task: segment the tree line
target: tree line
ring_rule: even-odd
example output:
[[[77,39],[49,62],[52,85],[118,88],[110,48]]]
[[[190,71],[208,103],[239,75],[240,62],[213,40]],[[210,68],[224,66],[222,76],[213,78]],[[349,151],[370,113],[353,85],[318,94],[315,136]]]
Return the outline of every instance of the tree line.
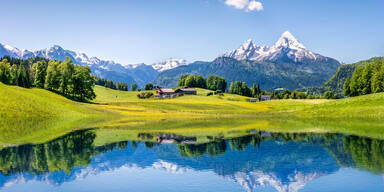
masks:
[[[250,88],[245,82],[238,81],[231,82],[227,93],[235,94],[248,97],[258,98],[260,99],[262,95],[270,95],[272,99],[317,99],[321,98],[320,96],[316,97],[308,94],[304,92],[285,90],[281,92],[275,91],[267,92],[269,91],[262,90],[259,84],[254,84]],[[227,85],[227,81],[225,78],[214,75],[212,75],[207,79],[200,75],[182,75],[179,80],[178,85],[180,87],[192,87],[203,88],[216,91],[226,92]],[[339,97],[331,92],[327,92],[322,98],[331,99],[335,99]],[[212,95],[213,93],[208,94]]]
[[[108,88],[123,91],[129,91],[128,84],[123,82],[119,82],[115,83],[115,82],[111,80],[107,80],[99,77],[95,77],[95,85],[103,86]],[[136,87],[135,89],[136,91],[137,85],[136,84],[132,84],[131,90],[132,89],[135,87]]]
[[[227,82],[225,78],[214,75],[209,76],[209,78],[207,79],[200,75],[182,75],[179,80],[178,85],[178,87],[189,87],[202,88],[211,90],[215,91],[219,90],[223,92],[225,92],[227,87]]]
[[[34,86],[38,88],[42,88],[59,93],[72,99],[82,101],[91,100],[96,97],[95,93],[93,89],[95,80],[93,75],[91,75],[91,69],[87,66],[80,66],[74,65],[72,60],[68,57],[63,61],[58,61],[41,58],[33,58],[26,60],[17,59],[8,57],[4,57],[0,63],[0,81],[6,84],[12,85],[16,85],[27,88]]]
[[[384,58],[378,58],[372,62],[364,66],[360,66],[356,68],[352,76],[347,78],[344,84],[344,94],[347,96],[357,96],[369,94],[374,93],[384,92]]]

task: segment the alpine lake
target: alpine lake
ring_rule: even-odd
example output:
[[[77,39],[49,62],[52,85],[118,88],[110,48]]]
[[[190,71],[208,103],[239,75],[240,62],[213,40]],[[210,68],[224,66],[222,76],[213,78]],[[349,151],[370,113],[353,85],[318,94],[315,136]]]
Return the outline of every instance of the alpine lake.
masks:
[[[169,121],[165,120],[147,124],[143,127],[111,127],[107,129],[96,127],[72,131],[42,143],[13,145],[4,143],[0,149],[0,191],[161,191],[168,192],[215,191],[226,192],[277,191],[282,192],[305,191],[384,191],[384,141],[382,136],[370,137],[369,133],[359,135],[324,131],[328,127],[337,127],[329,130],[342,130],[344,126],[350,130],[358,129],[359,126],[371,126],[375,129],[382,128],[381,122],[353,121],[315,121],[311,122],[250,119],[197,119],[185,121]],[[222,124],[227,125],[223,129]]]

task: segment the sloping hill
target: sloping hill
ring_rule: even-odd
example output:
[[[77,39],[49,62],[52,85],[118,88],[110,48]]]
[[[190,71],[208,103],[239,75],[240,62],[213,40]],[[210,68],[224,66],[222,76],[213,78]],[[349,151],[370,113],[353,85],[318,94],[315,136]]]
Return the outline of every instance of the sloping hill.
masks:
[[[19,139],[23,139],[23,142],[27,141],[31,142],[34,141],[41,142],[45,141],[49,138],[54,138],[72,130],[75,128],[80,128],[83,124],[99,118],[103,113],[89,104],[75,102],[56,94],[43,89],[28,89],[15,86],[10,86],[0,83],[0,144],[4,141],[10,142],[14,144],[19,142]]]
[[[336,71],[324,84],[319,87],[308,88],[306,89],[301,89],[310,92],[308,93],[320,94],[320,95],[326,91],[332,91],[338,94],[342,95],[343,93],[343,86],[345,81],[348,77],[352,77],[353,73],[358,66],[364,66],[376,60],[383,60],[384,58],[384,57],[374,57],[367,60],[360,61],[356,63],[350,64],[346,64],[339,67]]]

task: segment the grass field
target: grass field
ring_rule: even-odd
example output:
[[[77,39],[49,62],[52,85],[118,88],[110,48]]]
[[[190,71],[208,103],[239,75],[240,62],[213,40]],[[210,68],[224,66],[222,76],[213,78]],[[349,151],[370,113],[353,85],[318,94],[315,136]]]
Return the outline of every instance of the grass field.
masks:
[[[253,103],[248,102],[246,97],[230,94],[206,96],[209,90],[198,89],[198,96],[185,96],[172,99],[140,99],[136,97],[137,92],[124,92],[96,86],[95,90],[97,97],[91,104],[74,102],[56,94],[42,89],[28,89],[0,84],[0,143],[7,144],[39,143],[47,141],[76,129],[97,128],[98,143],[105,143],[127,139],[143,132],[152,133],[175,133],[187,136],[197,135],[203,138],[207,136],[223,136],[228,137],[249,132],[251,130],[260,130],[294,132],[334,132],[367,136],[384,139],[384,126],[381,122],[384,118],[384,93],[368,95],[359,97],[336,100],[281,100]]]

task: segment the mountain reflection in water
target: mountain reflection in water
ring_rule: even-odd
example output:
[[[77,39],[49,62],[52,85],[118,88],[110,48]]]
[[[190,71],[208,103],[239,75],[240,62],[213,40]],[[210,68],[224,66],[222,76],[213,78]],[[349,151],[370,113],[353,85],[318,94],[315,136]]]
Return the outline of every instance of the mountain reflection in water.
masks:
[[[10,187],[24,184],[32,181],[49,184],[58,187],[65,183],[69,183],[79,180],[87,183],[87,178],[105,172],[113,172],[122,167],[141,169],[151,168],[177,174],[183,174],[190,170],[194,170],[197,174],[209,171],[226,180],[240,185],[242,191],[254,191],[262,189],[276,191],[295,191],[304,190],[312,184],[319,178],[329,175],[334,175],[341,169],[349,168],[358,173],[370,174],[378,178],[384,171],[384,141],[374,139],[336,134],[313,134],[272,133],[255,131],[246,136],[228,139],[212,137],[207,137],[205,143],[197,143],[196,138],[170,134],[159,134],[139,133],[136,141],[124,141],[95,147],[94,141],[96,137],[94,130],[84,130],[72,133],[44,144],[7,147],[0,150],[0,190],[6,190]],[[382,181],[381,186],[375,185],[367,185],[372,187],[366,191],[380,191],[384,185]],[[333,184],[328,186],[336,186],[338,181],[336,179]],[[131,189],[136,192],[141,189]],[[124,177],[120,180],[124,184]]]

